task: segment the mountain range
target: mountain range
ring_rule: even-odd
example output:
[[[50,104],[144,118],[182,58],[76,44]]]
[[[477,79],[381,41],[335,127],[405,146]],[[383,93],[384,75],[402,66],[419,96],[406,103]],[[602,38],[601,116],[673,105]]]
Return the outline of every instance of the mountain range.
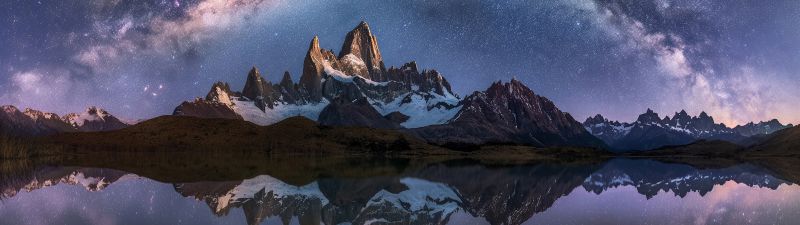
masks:
[[[15,107],[10,105],[0,106],[3,109],[0,113],[0,134],[15,136],[45,136],[60,133],[73,132],[109,131],[127,127],[129,124],[123,122],[103,109],[92,106],[87,108],[83,113],[70,113],[62,117],[54,113],[44,112],[38,110],[27,108],[22,111]]]
[[[689,144],[701,140],[723,140],[745,146],[750,146],[768,138],[769,135],[775,132],[792,126],[791,124],[785,125],[774,119],[766,122],[750,123],[730,128],[724,124],[715,122],[713,118],[703,111],[697,116],[691,116],[684,110],[677,112],[671,117],[660,118],[658,114],[649,109],[644,113],[639,115],[636,121],[630,122],[611,121],[598,114],[597,116],[587,118],[583,123],[585,129],[608,144],[614,149],[619,151],[632,150],[648,150],[668,146]]]
[[[477,91],[462,99],[454,93],[447,79],[436,70],[419,70],[417,63],[412,61],[399,67],[386,67],[382,59],[376,38],[371,32],[367,23],[362,22],[347,34],[342,48],[337,57],[332,50],[320,49],[318,36],[312,39],[303,64],[303,72],[298,83],[293,83],[290,73],[284,72],[280,83],[273,84],[263,77],[261,72],[255,67],[248,73],[244,87],[240,92],[232,91],[226,82],[215,83],[205,98],[184,102],[174,110],[174,114],[207,118],[220,118],[241,119],[261,125],[268,125],[292,116],[303,116],[325,125],[336,126],[359,126],[389,129],[398,129],[434,144],[454,146],[469,146],[489,144],[521,144],[541,147],[550,146],[606,147],[604,143],[590,134],[569,114],[558,109],[553,102],[535,93],[519,81],[514,79],[507,83],[495,82],[485,91]]]

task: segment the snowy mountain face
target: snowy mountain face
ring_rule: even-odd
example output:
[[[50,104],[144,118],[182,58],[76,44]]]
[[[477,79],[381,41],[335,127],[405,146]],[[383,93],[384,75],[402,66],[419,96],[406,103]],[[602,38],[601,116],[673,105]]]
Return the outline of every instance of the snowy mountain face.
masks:
[[[723,140],[739,144],[743,144],[748,137],[760,134],[768,134],[787,127],[774,120],[757,124],[750,123],[744,126],[738,126],[734,128],[729,128],[723,123],[716,124],[712,117],[703,112],[698,116],[689,116],[684,110],[677,112],[671,117],[660,118],[658,114],[649,109],[645,113],[640,115],[636,121],[631,123],[614,121],[610,121],[599,114],[593,117],[587,118],[583,124],[584,128],[616,149],[625,150],[646,150],[671,145],[681,145],[688,144],[701,139],[712,140]]]
[[[368,25],[363,22],[347,35],[341,52],[337,58],[331,50],[320,49],[317,36],[312,39],[304,64],[303,73],[298,83],[293,82],[289,73],[285,72],[280,82],[274,84],[264,78],[258,68],[253,68],[249,73],[242,92],[233,92],[226,83],[216,83],[205,99],[192,102],[185,102],[175,110],[175,115],[206,117],[240,118],[261,125],[269,125],[293,116],[303,116],[316,121],[325,108],[332,102],[354,102],[363,98],[382,116],[399,113],[407,117],[404,121],[398,121],[400,126],[410,128],[445,123],[461,108],[457,106],[460,100],[452,91],[446,79],[435,70],[427,70],[419,71],[415,62],[407,63],[399,68],[391,67],[387,69],[384,65],[376,39],[372,34]],[[371,124],[352,124],[369,126]],[[334,113],[338,110],[328,110]]]
[[[23,112],[13,106],[7,105],[2,107],[2,112],[0,112],[0,133],[15,136],[40,136],[66,132],[87,131],[104,131],[120,129],[129,126],[101,108],[94,107],[89,107],[84,113],[71,113],[61,117],[54,113],[49,113],[27,108]]]

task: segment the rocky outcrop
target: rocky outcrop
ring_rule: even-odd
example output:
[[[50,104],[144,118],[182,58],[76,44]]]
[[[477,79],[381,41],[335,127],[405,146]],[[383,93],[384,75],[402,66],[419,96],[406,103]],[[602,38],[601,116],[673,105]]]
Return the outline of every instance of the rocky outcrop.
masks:
[[[426,127],[413,130],[412,132],[431,142],[444,145],[451,144],[466,144],[477,145],[494,143],[515,144],[521,144],[537,146],[570,146],[605,147],[604,143],[587,132],[580,123],[574,120],[570,115],[559,110],[553,102],[541,96],[537,95],[518,80],[513,79],[508,83],[495,82],[485,92],[476,92],[468,97],[461,103],[462,108],[448,124]]]

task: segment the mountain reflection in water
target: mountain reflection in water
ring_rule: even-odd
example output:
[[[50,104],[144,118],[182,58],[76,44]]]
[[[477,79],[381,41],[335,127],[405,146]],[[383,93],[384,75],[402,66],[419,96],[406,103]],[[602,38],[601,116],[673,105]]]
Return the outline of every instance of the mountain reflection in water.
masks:
[[[407,166],[395,172],[365,176],[341,176],[321,174],[310,182],[296,183],[265,174],[227,181],[161,181],[111,169],[71,167],[42,167],[1,174],[0,179],[0,224],[745,224],[790,224],[800,221],[800,187],[761,167],[747,163],[715,168],[704,168],[649,160],[613,159],[602,163],[534,163],[504,166],[462,161],[437,162],[418,166]]]

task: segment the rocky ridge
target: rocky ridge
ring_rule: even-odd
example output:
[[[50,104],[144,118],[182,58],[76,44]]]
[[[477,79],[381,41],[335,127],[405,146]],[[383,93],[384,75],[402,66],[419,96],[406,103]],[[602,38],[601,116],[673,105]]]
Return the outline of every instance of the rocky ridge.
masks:
[[[759,135],[767,135],[779,130],[793,126],[791,124],[783,125],[777,120],[773,120],[756,124],[751,122],[746,125],[729,128],[724,124],[715,122],[713,118],[703,111],[697,116],[691,116],[684,110],[677,112],[671,117],[660,118],[658,114],[647,108],[647,111],[639,116],[636,121],[630,123],[626,122],[611,121],[598,114],[597,116],[587,118],[583,123],[585,129],[617,150],[648,150],[670,145],[684,145],[700,140],[722,140],[742,145],[749,145],[752,137]]]

